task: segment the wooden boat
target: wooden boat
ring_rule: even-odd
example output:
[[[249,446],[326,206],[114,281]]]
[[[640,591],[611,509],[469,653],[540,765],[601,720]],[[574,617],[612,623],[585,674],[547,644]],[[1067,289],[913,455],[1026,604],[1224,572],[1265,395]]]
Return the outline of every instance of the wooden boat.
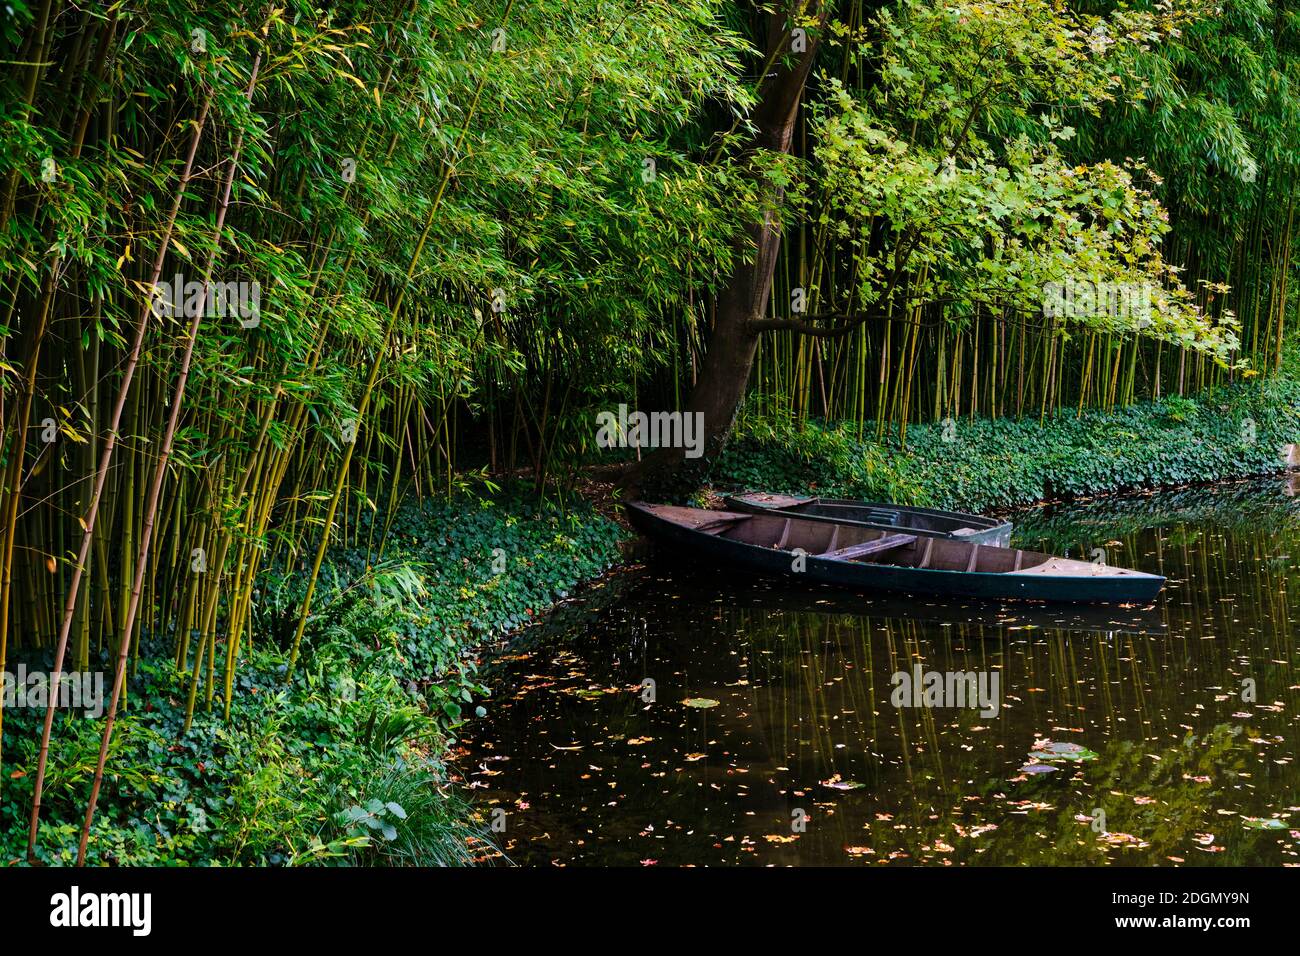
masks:
[[[939,596],[1091,603],[1148,603],[1159,593],[1166,579],[1162,576],[1034,552],[981,544],[967,540],[922,535],[776,513],[747,513],[632,502],[626,506],[630,521],[662,546],[712,562],[751,571],[847,587]]]
[[[856,524],[881,530],[897,529],[920,535],[959,538],[978,543],[1005,547],[1009,545],[1013,526],[1010,522],[969,514],[893,504],[813,497],[801,497],[758,492],[724,497],[728,510],[745,512],[770,512],[793,516],[816,518],[843,524]]]

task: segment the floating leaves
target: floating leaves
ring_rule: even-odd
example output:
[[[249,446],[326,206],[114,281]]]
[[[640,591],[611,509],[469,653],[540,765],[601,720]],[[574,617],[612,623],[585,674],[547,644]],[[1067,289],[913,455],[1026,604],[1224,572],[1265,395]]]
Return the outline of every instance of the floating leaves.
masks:
[[[1288,828],[1286,823],[1280,819],[1272,818],[1243,817],[1243,826],[1250,829],[1256,829],[1279,830]]]
[[[1045,739],[1036,741],[1030,755],[1032,759],[1044,762],[1055,762],[1062,761],[1077,762],[1093,760],[1099,757],[1097,753],[1087,748],[1077,744],[1066,742],[1058,742]]]
[[[1131,834],[1119,832],[1111,832],[1107,831],[1100,834],[1100,840],[1105,843],[1114,846],[1121,846],[1129,848],[1146,848],[1150,844]]]
[[[596,700],[608,695],[619,693],[622,688],[614,687],[599,687],[593,686],[584,688],[576,687],[561,688],[559,692],[583,700]]]
[[[719,706],[719,701],[707,698],[688,698],[683,701],[683,705],[689,707],[699,709],[709,709]]]

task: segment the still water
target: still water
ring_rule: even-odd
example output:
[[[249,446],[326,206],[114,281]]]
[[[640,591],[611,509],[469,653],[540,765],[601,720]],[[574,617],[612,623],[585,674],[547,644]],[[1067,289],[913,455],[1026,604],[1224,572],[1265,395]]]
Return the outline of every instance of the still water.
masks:
[[[1170,582],[1154,607],[1078,610],[1025,605],[951,604],[791,586],[663,560],[611,577],[499,651],[492,668],[488,716],[469,725],[457,764],[508,860],[525,865],[1275,865],[1300,863],[1300,769],[1295,758],[1300,664],[1292,622],[1300,596],[1300,501],[1281,480],[1015,514],[1015,545],[1088,558],[1101,548],[1108,562],[1166,575]],[[895,674],[974,672],[997,694],[994,708],[915,706],[912,694],[895,693]]]

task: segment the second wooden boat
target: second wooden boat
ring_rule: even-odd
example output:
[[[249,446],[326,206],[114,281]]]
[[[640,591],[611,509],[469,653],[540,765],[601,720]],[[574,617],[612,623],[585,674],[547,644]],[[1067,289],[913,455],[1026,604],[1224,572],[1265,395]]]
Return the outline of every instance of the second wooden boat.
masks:
[[[724,497],[728,510],[747,512],[771,512],[784,515],[813,518],[840,523],[850,523],[880,530],[894,529],[920,535],[959,538],[978,543],[1005,547],[1009,545],[1013,527],[1010,522],[969,514],[893,504],[813,497],[805,497],[754,492]]]
[[[750,571],[855,588],[941,596],[1069,602],[1140,604],[1152,601],[1166,582],[1163,576],[1029,551],[981,544],[967,540],[920,535],[784,514],[723,511],[634,502],[626,506],[630,521],[662,546],[688,556]]]

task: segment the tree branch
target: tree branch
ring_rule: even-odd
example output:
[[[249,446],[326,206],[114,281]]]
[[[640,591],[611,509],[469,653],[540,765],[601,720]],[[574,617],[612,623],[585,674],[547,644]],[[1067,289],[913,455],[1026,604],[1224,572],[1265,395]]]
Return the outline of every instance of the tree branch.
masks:
[[[746,326],[752,332],[775,331],[792,331],[808,336],[820,338],[833,338],[845,335],[871,319],[889,319],[888,314],[873,312],[848,315],[839,313],[830,313],[810,316],[806,319],[787,318],[750,321]],[[818,326],[811,323],[821,319],[835,320],[844,324],[827,327]]]
[[[894,322],[926,328],[936,327],[944,323],[945,319],[941,318],[929,322],[913,321],[882,312],[863,312],[846,313],[830,312],[810,315],[804,318],[777,318],[752,321],[747,324],[747,329],[756,333],[771,331],[789,331],[815,338],[837,338],[846,335],[865,323],[874,320]],[[1013,324],[1026,328],[1045,330],[1055,328],[1051,322],[1030,322],[1024,317],[1038,313],[1007,303],[987,304],[989,308],[1001,311],[1003,315],[995,320],[1006,323],[1010,314],[1017,317]],[[945,304],[956,300],[953,296],[925,301],[922,306]],[[813,324],[822,321],[836,322],[841,324],[826,326]]]

